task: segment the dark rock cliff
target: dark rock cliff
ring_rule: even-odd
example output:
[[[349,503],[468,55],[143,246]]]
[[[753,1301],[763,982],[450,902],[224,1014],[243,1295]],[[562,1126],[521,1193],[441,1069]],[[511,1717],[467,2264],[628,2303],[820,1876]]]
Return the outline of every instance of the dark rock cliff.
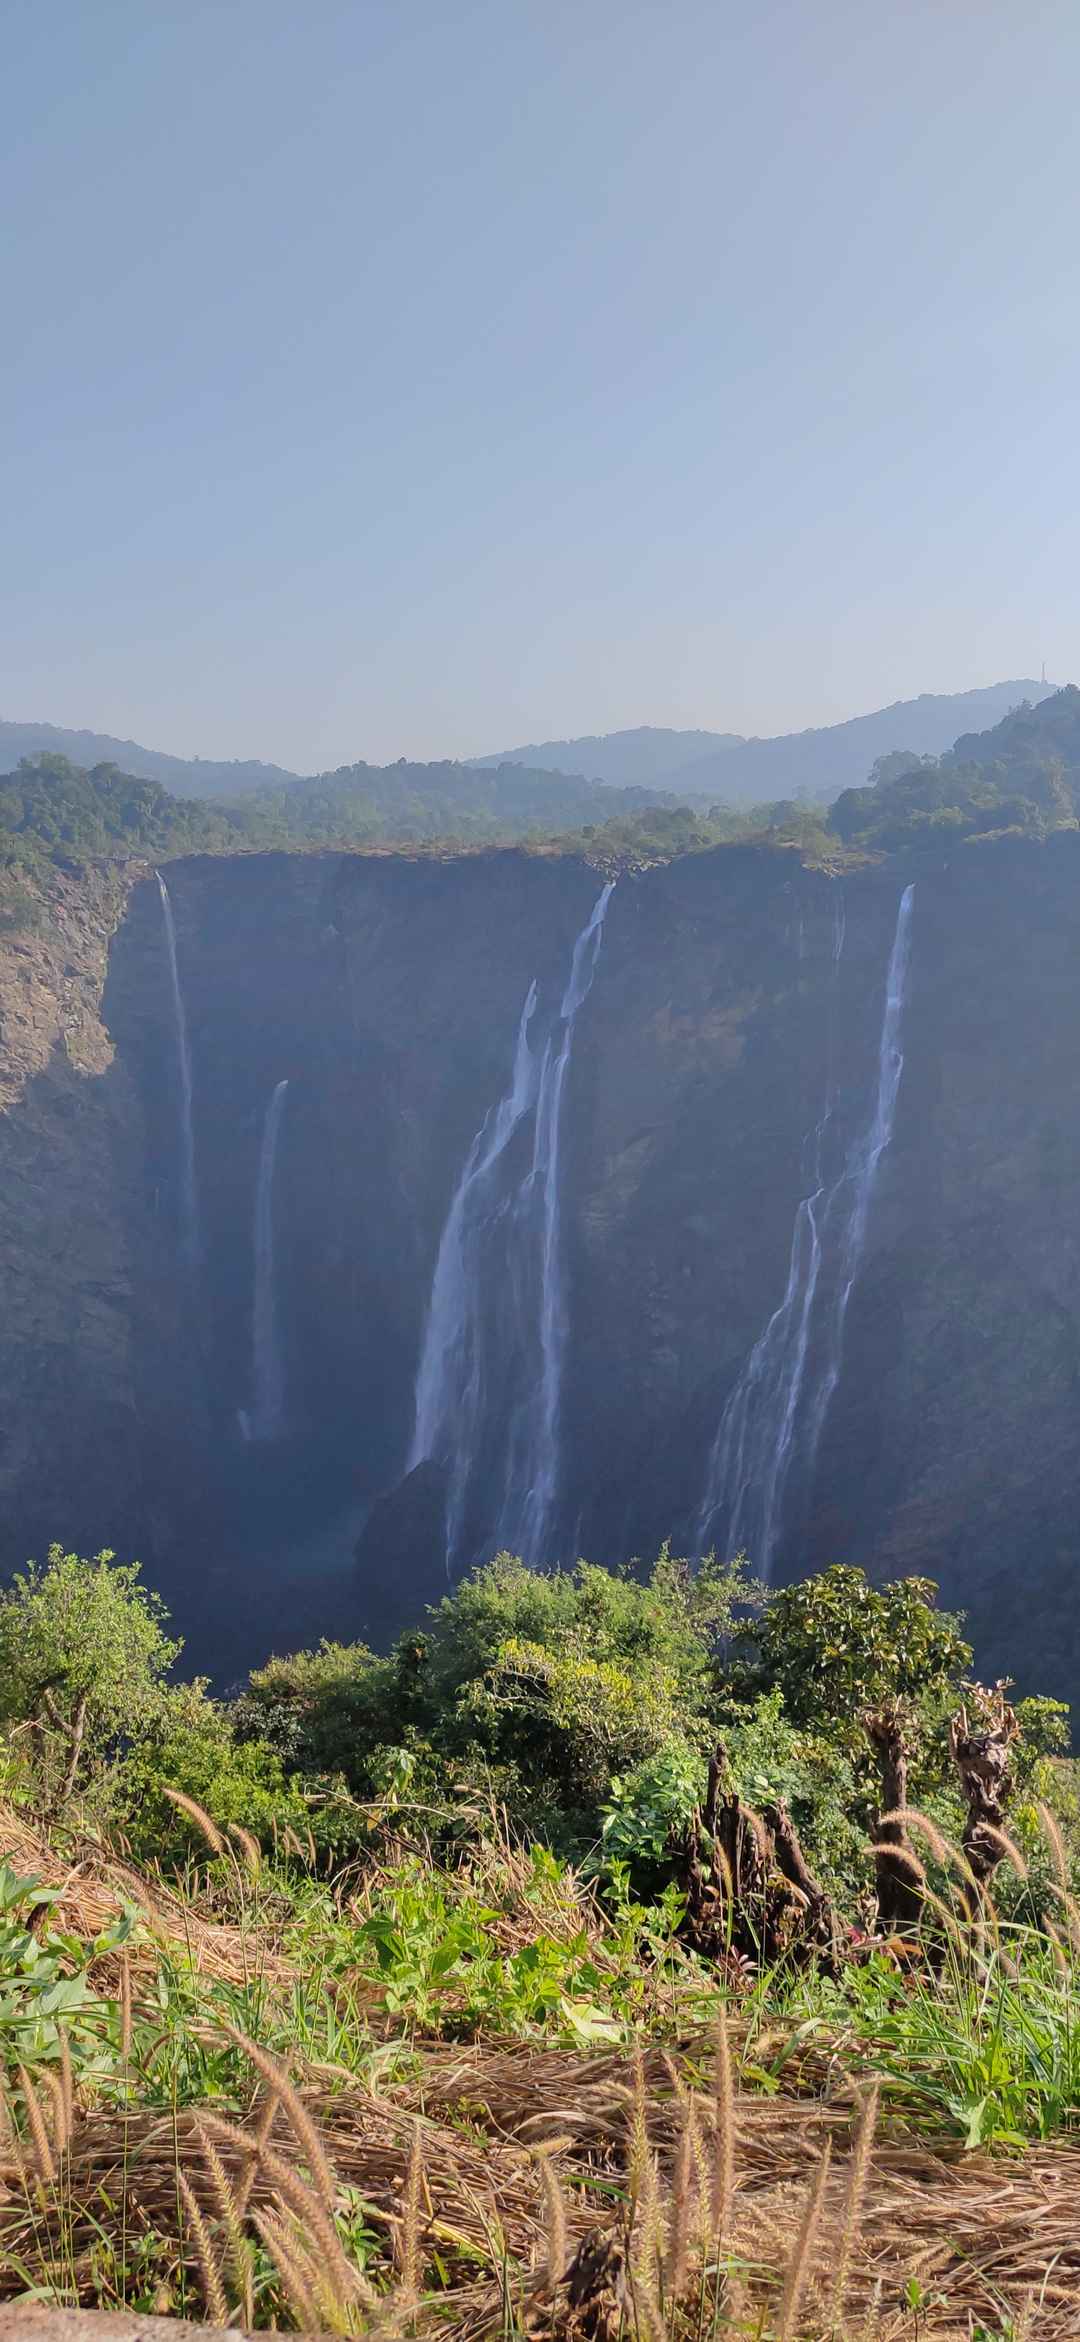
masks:
[[[398,1495],[412,1428],[412,1391],[439,1234],[472,1137],[505,1086],[528,984],[555,1000],[599,881],[581,861],[498,852],[457,859],[320,855],[190,859],[167,869],[190,1037],[202,1262],[192,1272],[179,1248],[178,1060],[160,900],[152,872],[54,878],[32,922],[0,935],[0,1489],[3,1559],[16,1562],[54,1537],[139,1551],[190,1636],[191,1657],[227,1675],[279,1640],[328,1630],[386,1632],[439,1589],[438,1473]],[[835,880],[784,853],[729,847],[619,882],[568,1069],[561,1178],[568,1314],[559,1548],[614,1560],[690,1537],[724,1400],[784,1291],[795,1213],[808,1184],[807,1143],[825,1107],[854,1128],[873,1094],[886,966],[904,877],[917,876],[901,1089],[844,1327],[842,1367],[813,1470],[794,1490],[778,1560],[782,1574],[846,1557],[879,1574],[924,1570],[968,1610],[982,1665],[1067,1694],[1080,1682],[1080,1606],[1076,1594],[1080,1332],[1080,838],[1066,833],[1041,846],[1006,839],[903,872],[881,866]],[[247,1448],[238,1427],[251,1387],[253,1201],[262,1127],[275,1083],[289,1079],[275,1186],[276,1265],[287,1372],[288,1438]]]

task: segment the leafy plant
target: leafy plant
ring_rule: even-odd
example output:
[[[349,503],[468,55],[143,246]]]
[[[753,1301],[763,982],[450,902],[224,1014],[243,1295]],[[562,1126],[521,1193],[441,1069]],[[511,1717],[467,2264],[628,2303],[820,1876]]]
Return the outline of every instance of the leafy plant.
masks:
[[[12,2066],[59,2060],[63,2036],[80,2071],[107,2070],[113,2062],[108,2044],[113,2010],[92,1989],[87,1972],[90,1964],[120,1950],[132,1938],[136,1916],[130,1908],[89,1941],[52,1925],[49,1918],[61,1899],[60,1892],[0,1864],[0,2055]]]

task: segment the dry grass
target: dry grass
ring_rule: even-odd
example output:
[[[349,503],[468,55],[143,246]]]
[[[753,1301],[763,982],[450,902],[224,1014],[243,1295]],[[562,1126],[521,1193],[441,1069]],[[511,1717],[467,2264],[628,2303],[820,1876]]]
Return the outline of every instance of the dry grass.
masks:
[[[15,2267],[90,2301],[102,2206],[126,2200],[126,2225],[174,2238],[189,2272],[191,2308],[251,2315],[249,2254],[257,2237],[272,2258],[295,2323],[323,2330],[410,2329],[472,2342],[513,2329],[586,2335],[604,2332],[604,2286],[612,2317],[669,2332],[896,2338],[915,2334],[902,2291],[913,2278],[921,2289],[920,2342],[967,2339],[980,2323],[993,2335],[1033,2299],[1032,2342],[1073,2342],[1080,2331],[1080,2144],[1033,2149],[1015,2161],[935,2153],[872,2135],[865,2104],[852,2095],[831,2104],[719,2091],[718,2120],[714,2038],[689,2039],[675,2058],[656,2050],[634,2060],[495,2047],[420,2052],[410,2077],[381,2090],[297,2088],[261,2055],[256,2062],[270,2098],[252,2092],[252,2114],[235,2125],[210,2108],[170,2115],[79,2110],[65,2151],[55,2110],[38,2101],[20,2151],[3,2150],[0,2240],[6,2296],[19,2290]],[[354,2189],[379,2247],[366,2279],[351,2266],[331,2216]],[[632,2208],[626,2178],[644,2091],[649,2164],[659,2173]],[[598,2250],[604,2244],[594,2299],[571,2303],[566,2273]],[[717,2205],[723,2206],[723,2250],[713,2249]]]
[[[64,1860],[46,1835],[14,1807],[0,1799],[0,1860],[45,1886],[61,1890],[55,1918],[63,1929],[90,1939],[104,1931],[126,1905],[135,1908],[143,1922],[148,1940],[130,1959],[145,1971],[154,1969],[154,1939],[184,1947],[195,1970],[209,1978],[241,1983],[251,1970],[251,1942],[242,1928],[222,1923],[208,1904],[205,1912],[160,1881],[118,1859],[99,1842],[89,1837],[73,1840],[70,1860]],[[104,1990],[119,1991],[120,1963],[114,1960],[109,1978],[98,1978]],[[274,1955],[265,1943],[260,1945],[260,1960],[273,1967]]]
[[[276,2315],[305,2330],[440,2335],[450,2342],[504,2342],[515,2332],[554,2342],[737,2342],[963,2342],[1006,2334],[1010,2317],[1030,2342],[1075,2342],[1080,2333],[1080,2144],[1066,2137],[1006,2159],[882,2132],[874,2090],[861,2089],[820,2035],[784,2064],[785,2090],[773,2096],[740,2088],[741,2027],[721,2021],[667,2046],[576,2053],[488,2039],[472,2046],[412,2041],[408,2058],[361,2083],[323,2069],[292,2070],[255,2044],[245,2044],[251,2086],[239,2104],[210,2103],[165,2114],[124,2099],[81,2101],[66,2057],[51,2082],[26,2078],[12,2111],[0,2104],[0,2299],[15,2298],[30,2284],[93,2307],[123,2294],[123,2271],[102,2285],[102,2238],[122,2235],[125,2254],[152,2238],[172,2272],[167,2301],[220,2323],[267,2323],[269,2270]],[[251,1957],[245,1936],[86,1842],[66,1866],[21,1818],[0,1807],[0,1856],[61,1890],[61,1919],[84,1936],[104,1927],[125,1900],[142,1909],[150,1937],[175,1939],[207,1978],[243,1980]],[[129,2014],[155,1958],[152,1939],[117,1960],[106,1984]],[[359,2263],[349,2245],[359,2223],[373,2241]],[[918,2318],[903,2297],[915,2286]]]

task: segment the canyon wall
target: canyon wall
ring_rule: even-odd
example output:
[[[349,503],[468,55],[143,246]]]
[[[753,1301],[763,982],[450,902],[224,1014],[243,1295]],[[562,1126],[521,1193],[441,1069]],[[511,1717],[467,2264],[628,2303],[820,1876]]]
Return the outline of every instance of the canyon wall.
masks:
[[[189,1657],[226,1678],[274,1644],[333,1630],[384,1636],[445,1584],[441,1472],[432,1464],[407,1477],[416,1375],[440,1234],[473,1139],[507,1087],[525,1000],[536,982],[538,1046],[550,1034],[600,879],[578,859],[508,852],[446,858],[325,854],[189,859],[166,869],[190,1045],[199,1256],[183,1253],[177,1038],[160,896],[153,872],[53,874],[31,918],[0,931],[0,1557],[15,1563],[53,1538],[138,1552],[189,1636]],[[779,1577],[838,1557],[880,1575],[923,1571],[968,1612],[981,1666],[1066,1695],[1080,1688],[1077,1411],[1080,1406],[1080,838],[1064,833],[1042,847],[1017,839],[833,878],[782,852],[732,846],[619,880],[566,1068],[559,1167],[566,1330],[554,1557],[648,1555],[665,1535],[692,1550],[711,1450],[726,1402],[785,1292],[799,1205],[815,1192],[814,1140],[824,1124],[834,1183],[867,1123],[878,1077],[885,978],[902,886],[915,879],[899,1096],[845,1313],[839,1375],[815,1448],[797,1452],[774,1563]],[[252,1399],[253,1215],[265,1116],[286,1080],[274,1177],[274,1267],[285,1382],[285,1437],[250,1442],[240,1422]],[[528,1192],[528,1120],[514,1140],[513,1195]],[[803,1401],[823,1368],[816,1319],[809,1328]],[[844,1281],[825,1245],[821,1325]]]

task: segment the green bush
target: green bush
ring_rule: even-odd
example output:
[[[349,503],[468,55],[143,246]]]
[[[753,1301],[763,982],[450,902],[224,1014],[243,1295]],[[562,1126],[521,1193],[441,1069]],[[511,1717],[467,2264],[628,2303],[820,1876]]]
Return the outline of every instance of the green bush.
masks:
[[[112,1812],[136,1860],[181,1864],[193,1850],[206,1854],[197,1823],[171,1801],[165,1792],[172,1787],[195,1801],[222,1831],[237,1824],[268,1847],[288,1829],[306,1837],[309,1810],[298,1786],[287,1777],[278,1752],[264,1741],[237,1739],[227,1712],[207,1697],[205,1684],[197,1682],[168,1690],[155,1717],[118,1762],[112,1781]]]
[[[34,1726],[27,1741],[46,1803],[56,1813],[76,1791],[105,1776],[121,1744],[149,1725],[161,1711],[166,1676],[183,1647],[166,1633],[166,1613],[158,1597],[142,1585],[138,1564],[120,1565],[108,1550],[89,1561],[54,1544],[43,1566],[32,1561],[0,1596],[0,1722]]]

